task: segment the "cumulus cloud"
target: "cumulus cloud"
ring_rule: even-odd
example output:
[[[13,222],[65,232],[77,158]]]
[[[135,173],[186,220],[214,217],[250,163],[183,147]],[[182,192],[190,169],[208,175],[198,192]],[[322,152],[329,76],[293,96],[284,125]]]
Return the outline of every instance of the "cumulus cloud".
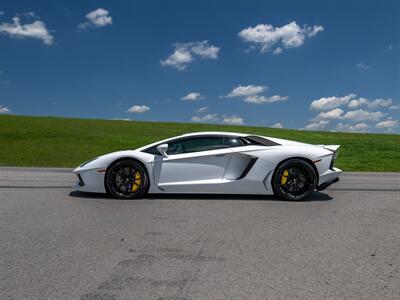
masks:
[[[372,112],[371,112],[361,109],[357,109],[359,110],[354,110],[346,112],[342,117],[341,119],[345,120],[360,121],[377,121],[386,115],[387,114],[380,111]]]
[[[150,110],[150,107],[149,107],[145,105],[135,105],[128,109],[128,112],[133,113],[142,113],[146,112]]]
[[[330,122],[329,120],[319,120],[321,121],[314,122],[307,125],[303,128],[302,129],[306,130],[310,130],[314,131],[321,130],[325,129],[326,127]]]
[[[12,111],[7,107],[0,105],[0,114],[4,114],[9,113]]]
[[[285,127],[279,122],[276,123],[270,127],[274,128],[280,128],[281,129]]]
[[[231,92],[226,95],[219,97],[222,98],[234,98],[238,97],[242,98],[245,102],[255,104],[273,103],[275,102],[284,101],[288,99],[288,97],[279,95],[267,96],[261,94],[269,88],[262,85],[238,85],[237,87],[233,88]]]
[[[382,121],[376,124],[375,127],[381,129],[389,130],[390,131],[392,130],[399,125],[399,122],[397,120],[393,120],[389,119],[388,120]]]
[[[286,96],[277,95],[269,96],[268,97],[263,95],[251,95],[253,96],[249,96],[244,99],[245,102],[256,104],[271,103],[282,101],[284,101],[288,99],[288,97]]]
[[[203,97],[200,93],[196,92],[191,92],[189,93],[185,96],[181,98],[181,100],[188,101],[195,101],[203,98]]]
[[[341,117],[344,112],[342,109],[338,108],[325,112],[320,112],[314,119],[313,117],[313,121],[317,121],[325,119],[340,119]]]
[[[42,21],[36,20],[31,23],[21,24],[21,19],[17,16],[12,19],[13,23],[8,23],[4,22],[0,24],[0,33],[6,35],[10,36],[12,38],[18,38],[22,39],[27,38],[32,38],[41,40],[44,44],[48,45],[52,45],[54,42],[54,38],[47,28],[46,24]],[[35,17],[34,13],[31,17]]]
[[[208,107],[206,106],[202,107],[200,107],[197,111],[197,113],[203,113],[207,111],[208,109]]]
[[[113,24],[112,18],[109,14],[109,11],[103,8],[97,8],[96,10],[89,12],[86,16],[87,21],[78,25],[78,28],[82,30],[89,28],[93,28],[102,27]]]
[[[375,109],[381,107],[388,107],[392,105],[392,99],[388,98],[390,99],[376,99],[372,101],[368,104],[368,107],[371,109]]]
[[[357,69],[358,68],[366,71],[366,70],[370,69],[370,65],[365,64],[361,62],[360,62],[356,64]]]
[[[203,40],[205,41],[200,41],[184,43],[177,43],[173,45],[175,49],[173,53],[164,60],[161,60],[160,62],[162,66],[168,66],[173,67],[179,70],[184,70],[187,66],[190,63],[197,57],[204,59],[217,59],[220,48],[209,44],[207,40]]]
[[[223,122],[224,124],[235,125],[243,125],[244,123],[244,119],[236,115],[228,116],[224,115],[223,118]]]
[[[392,100],[391,98],[385,99],[376,99],[372,101],[369,100],[365,98],[357,98],[359,99],[355,99],[351,100],[348,104],[348,107],[352,109],[357,108],[363,106],[365,106],[371,109],[375,109],[381,107],[388,107],[392,105]]]
[[[357,98],[357,95],[353,93],[347,95],[340,97],[339,96],[323,97],[312,101],[310,105],[310,110],[327,110],[346,105],[351,109],[355,109],[364,106],[370,109],[376,109],[380,107],[390,107],[393,102],[391,98],[385,99],[377,98],[379,99],[371,100],[361,97]]]
[[[218,114],[207,114],[203,116],[193,116],[191,119],[191,121],[196,122],[205,122],[203,123],[212,122],[217,122],[219,119]]]
[[[262,93],[268,89],[266,86],[258,85],[249,85],[245,86],[239,85],[233,89],[228,95],[222,97],[232,98],[235,97],[242,97],[251,96]]]
[[[239,32],[239,37],[245,42],[251,43],[260,47],[261,54],[272,50],[274,54],[280,54],[284,49],[297,48],[304,44],[305,40],[314,36],[325,29],[321,25],[311,26],[313,27],[305,25],[301,27],[294,21],[280,27],[275,27],[269,24],[260,24],[254,27],[249,27]]]
[[[336,130],[338,131],[353,132],[366,132],[370,126],[368,124],[364,123],[357,123],[353,125],[351,124],[346,124],[340,123],[336,126]]]
[[[312,101],[310,105],[310,109],[313,110],[327,110],[335,108],[343,105],[347,105],[351,99],[352,99],[357,96],[354,94],[350,94],[342,97],[333,96],[329,97],[323,97]]]

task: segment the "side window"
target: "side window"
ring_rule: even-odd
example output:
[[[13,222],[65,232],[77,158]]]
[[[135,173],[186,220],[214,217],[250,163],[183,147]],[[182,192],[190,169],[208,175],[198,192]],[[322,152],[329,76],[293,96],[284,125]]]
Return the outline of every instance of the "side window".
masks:
[[[224,140],[226,146],[229,147],[238,147],[243,146],[245,145],[242,140],[241,140],[237,137],[225,137]]]
[[[167,154],[179,154],[197,152],[201,151],[214,150],[225,148],[223,137],[195,137],[191,138],[182,139],[178,140],[168,143],[168,147]]]

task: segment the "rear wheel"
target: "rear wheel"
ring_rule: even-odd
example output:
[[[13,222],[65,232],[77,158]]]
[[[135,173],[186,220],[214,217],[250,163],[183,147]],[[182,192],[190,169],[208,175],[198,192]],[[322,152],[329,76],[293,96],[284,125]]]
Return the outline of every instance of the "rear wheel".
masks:
[[[275,195],[286,200],[299,201],[307,199],[312,194],[316,187],[317,183],[317,174],[314,168],[306,161],[299,159],[291,159],[278,166],[274,173],[272,184]]]
[[[131,199],[143,197],[147,193],[149,185],[149,181],[147,173],[144,167],[139,163],[133,160],[121,160],[111,165],[108,169],[106,173],[105,182],[106,188],[109,193],[116,198],[123,199]]]

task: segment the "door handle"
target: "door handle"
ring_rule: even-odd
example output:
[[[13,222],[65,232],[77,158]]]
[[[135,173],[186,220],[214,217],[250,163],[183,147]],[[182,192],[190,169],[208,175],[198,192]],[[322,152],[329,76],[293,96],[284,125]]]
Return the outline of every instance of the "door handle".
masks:
[[[214,155],[214,157],[222,157],[226,155],[224,154],[218,154]]]

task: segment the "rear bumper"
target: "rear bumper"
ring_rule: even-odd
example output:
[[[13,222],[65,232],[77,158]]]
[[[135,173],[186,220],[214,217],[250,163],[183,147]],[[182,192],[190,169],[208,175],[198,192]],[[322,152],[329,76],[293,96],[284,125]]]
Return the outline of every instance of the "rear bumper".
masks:
[[[339,177],[335,177],[337,178],[332,179],[329,181],[327,181],[318,186],[316,190],[319,191],[325,190],[326,188],[335,183],[339,181]]]
[[[322,174],[320,176],[319,180],[319,184],[317,188],[316,189],[317,191],[321,191],[325,189],[331,185],[339,181],[339,175],[340,175],[342,171],[340,169],[333,167],[333,168],[328,170]]]

